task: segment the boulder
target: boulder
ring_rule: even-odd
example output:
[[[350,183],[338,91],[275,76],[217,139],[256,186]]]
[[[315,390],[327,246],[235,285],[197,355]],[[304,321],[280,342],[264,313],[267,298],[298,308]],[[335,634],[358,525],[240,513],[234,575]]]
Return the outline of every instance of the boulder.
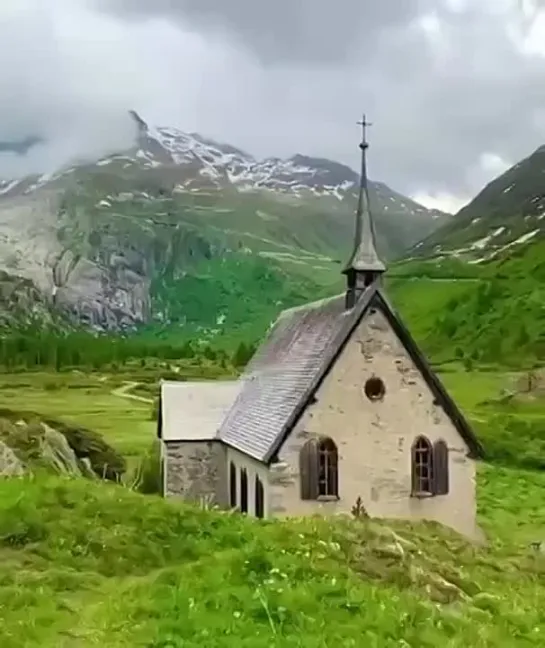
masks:
[[[0,475],[14,475],[34,472],[38,470],[44,470],[48,472],[92,478],[102,477],[119,480],[125,468],[124,459],[95,432],[75,428],[62,423],[44,422],[33,416],[20,416],[0,419],[0,441],[2,445],[0,449]]]
[[[3,441],[0,440],[0,477],[12,477],[21,476],[26,472],[22,463],[11,448]]]

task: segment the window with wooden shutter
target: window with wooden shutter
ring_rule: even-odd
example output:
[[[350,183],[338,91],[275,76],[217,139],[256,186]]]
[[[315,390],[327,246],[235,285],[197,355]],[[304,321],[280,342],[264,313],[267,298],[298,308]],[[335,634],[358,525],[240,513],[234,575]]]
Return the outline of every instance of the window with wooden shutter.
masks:
[[[255,481],[255,516],[259,518],[264,518],[264,489],[263,484],[259,477],[256,474]]]
[[[335,444],[331,438],[322,438],[318,440],[310,440],[301,448],[300,458],[301,498],[305,500],[315,500],[319,498],[338,497],[338,452]]]
[[[299,458],[300,462],[301,499],[306,500],[316,500],[319,494],[318,487],[318,445],[316,440],[312,439],[305,443],[300,452]]]
[[[443,440],[438,440],[434,445],[434,455],[433,459],[434,469],[434,494],[439,495],[446,495],[449,491],[449,453],[447,443]]]
[[[434,481],[433,448],[431,443],[425,436],[419,436],[414,442],[412,448],[411,466],[412,486],[412,495],[415,497],[426,497],[434,494]]]
[[[236,508],[237,504],[237,473],[236,468],[234,462],[231,461],[230,464],[229,485],[230,497],[230,508]]]
[[[240,510],[243,514],[248,512],[248,478],[246,469],[242,468],[240,472]]]

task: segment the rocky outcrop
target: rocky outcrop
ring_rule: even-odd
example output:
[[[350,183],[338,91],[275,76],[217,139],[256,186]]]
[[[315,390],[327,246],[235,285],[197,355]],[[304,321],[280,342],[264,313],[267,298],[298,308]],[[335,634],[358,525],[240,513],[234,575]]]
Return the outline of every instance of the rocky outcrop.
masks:
[[[30,474],[36,471],[45,471],[50,473],[71,475],[94,479],[99,477],[119,481],[125,469],[124,459],[95,432],[72,427],[60,422],[42,422],[34,415],[26,415],[18,416],[16,412],[3,411],[0,420],[0,476],[9,477]]]
[[[25,468],[22,462],[15,453],[4,441],[0,441],[0,477],[9,477],[22,476],[25,472]]]

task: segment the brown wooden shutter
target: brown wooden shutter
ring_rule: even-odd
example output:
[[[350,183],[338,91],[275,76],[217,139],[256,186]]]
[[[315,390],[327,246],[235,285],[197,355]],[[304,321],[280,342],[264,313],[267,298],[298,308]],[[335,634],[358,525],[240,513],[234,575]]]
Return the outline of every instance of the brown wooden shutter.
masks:
[[[420,491],[420,485],[417,472],[416,457],[416,447],[417,441],[412,443],[411,452],[411,493],[414,495]]]
[[[301,493],[301,499],[306,500],[314,500],[318,498],[318,445],[316,440],[309,440],[302,448],[300,452],[300,471]]]
[[[445,441],[439,439],[434,445],[434,454],[433,458],[434,474],[434,495],[446,495],[449,491],[449,454],[448,447]]]

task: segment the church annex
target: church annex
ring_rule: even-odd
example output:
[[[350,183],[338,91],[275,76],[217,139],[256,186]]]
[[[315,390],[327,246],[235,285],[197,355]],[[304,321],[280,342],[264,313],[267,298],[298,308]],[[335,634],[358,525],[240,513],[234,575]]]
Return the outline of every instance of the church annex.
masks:
[[[363,119],[362,164],[354,247],[343,273],[346,277],[346,293],[282,312],[238,381],[163,382],[157,435],[161,441],[164,494],[242,511],[258,517],[349,514],[359,499],[370,517],[433,519],[472,537],[477,536],[475,462],[484,451],[470,426],[430,366],[386,296],[381,280],[386,268],[377,253],[367,185],[365,123]]]

